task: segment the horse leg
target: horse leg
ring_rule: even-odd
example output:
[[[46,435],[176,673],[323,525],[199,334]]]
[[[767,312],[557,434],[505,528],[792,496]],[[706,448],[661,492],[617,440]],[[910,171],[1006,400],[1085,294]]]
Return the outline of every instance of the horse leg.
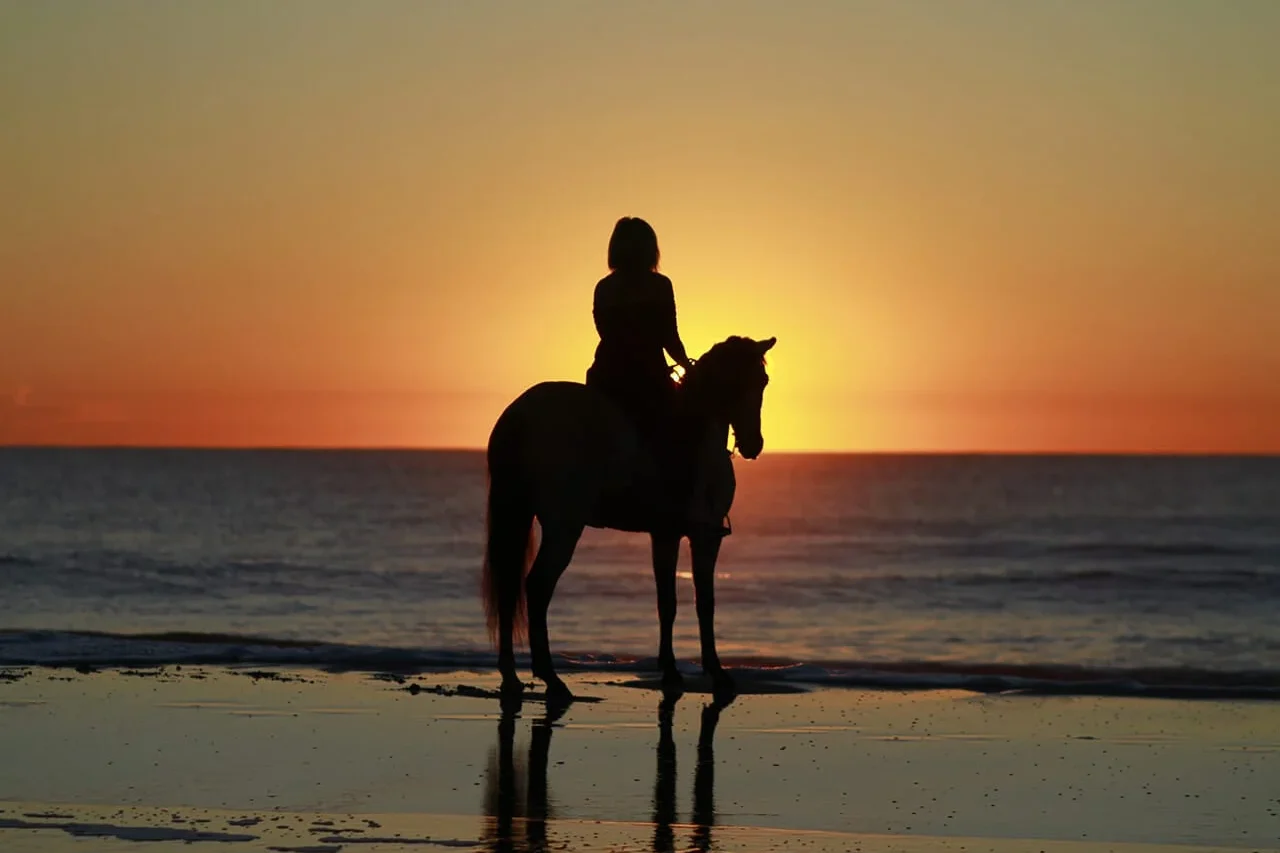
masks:
[[[514,616],[515,604],[503,601],[501,614],[499,620],[499,647],[498,666],[502,678],[501,691],[504,700],[517,700],[524,686],[518,674],[515,661],[513,636],[514,632]]]
[[[572,693],[555,672],[550,650],[547,623],[548,609],[556,584],[571,560],[578,541],[583,531],[583,525],[569,526],[548,525],[543,527],[541,544],[526,581],[530,649],[533,674],[546,683],[548,700],[572,701]]]
[[[718,698],[732,696],[736,690],[733,680],[722,667],[716,650],[714,620],[715,601],[714,596],[715,569],[722,540],[718,534],[696,535],[690,538],[690,545],[700,639],[703,671],[712,678],[714,695]]]
[[[660,638],[658,662],[662,672],[663,688],[669,690],[683,690],[683,678],[677,669],[673,648],[673,629],[677,608],[676,574],[680,543],[679,536],[663,534],[651,534],[653,568],[657,589],[658,612],[660,624]]]
[[[498,666],[502,678],[501,691],[504,701],[519,703],[524,684],[517,671],[515,659],[515,624],[520,595],[520,584],[524,579],[517,576],[509,586],[501,591],[499,601],[499,647]]]

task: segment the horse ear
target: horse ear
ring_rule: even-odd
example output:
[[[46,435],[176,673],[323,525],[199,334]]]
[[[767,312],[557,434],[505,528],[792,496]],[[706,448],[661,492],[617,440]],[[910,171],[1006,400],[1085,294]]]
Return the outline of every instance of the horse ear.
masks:
[[[776,337],[770,337],[769,339],[758,342],[758,345],[761,355],[766,353],[773,348],[777,341]]]

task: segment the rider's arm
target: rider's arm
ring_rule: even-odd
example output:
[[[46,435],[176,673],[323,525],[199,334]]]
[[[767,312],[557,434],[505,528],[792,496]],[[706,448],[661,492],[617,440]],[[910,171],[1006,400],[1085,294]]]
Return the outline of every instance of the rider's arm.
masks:
[[[593,307],[592,311],[594,323],[598,334],[602,340],[611,336],[617,323],[617,310],[612,306],[607,289],[606,281],[603,280],[597,284],[593,296]]]
[[[593,322],[599,337],[603,339],[604,335],[604,331],[602,327],[601,294],[601,286],[598,282],[593,294],[592,311]]]
[[[692,363],[687,354],[678,330],[677,318],[673,287],[669,279],[664,276],[662,280],[665,288],[663,296],[665,317],[664,348],[668,353],[678,364],[687,369]]]

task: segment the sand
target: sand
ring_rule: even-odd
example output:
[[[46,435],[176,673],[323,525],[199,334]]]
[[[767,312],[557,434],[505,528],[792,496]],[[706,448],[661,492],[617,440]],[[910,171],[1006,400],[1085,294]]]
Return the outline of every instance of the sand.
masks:
[[[762,682],[723,709],[693,691],[669,707],[652,685],[626,676],[574,675],[570,685],[586,700],[549,719],[544,703],[526,700],[516,716],[501,713],[493,674],[428,674],[400,677],[289,670],[173,667],[145,670],[0,669],[0,851],[118,851],[208,848],[222,851],[561,850],[1047,851],[1280,850],[1280,703],[829,689],[777,693]]]

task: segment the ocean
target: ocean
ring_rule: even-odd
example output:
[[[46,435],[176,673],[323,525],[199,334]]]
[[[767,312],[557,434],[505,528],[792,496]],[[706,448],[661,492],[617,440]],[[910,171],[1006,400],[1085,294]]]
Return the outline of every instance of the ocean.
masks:
[[[725,662],[797,682],[1165,694],[1280,696],[1280,458],[1064,456],[766,455],[753,463],[737,459],[738,495],[717,576],[718,638]],[[0,452],[0,665],[298,664],[339,669],[494,668],[479,596],[486,481],[482,452],[388,451],[233,451],[9,448]],[[647,536],[589,529],[551,604],[551,641],[565,668],[643,670],[654,666],[658,630]],[[682,555],[675,653],[693,671],[698,648],[687,550]]]

